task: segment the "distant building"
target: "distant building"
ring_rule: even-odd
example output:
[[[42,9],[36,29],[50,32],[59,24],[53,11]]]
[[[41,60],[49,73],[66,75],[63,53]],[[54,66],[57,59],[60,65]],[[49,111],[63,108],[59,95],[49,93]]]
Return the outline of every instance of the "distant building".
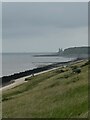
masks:
[[[58,54],[59,55],[61,55],[63,52],[62,48],[60,49],[59,47]]]

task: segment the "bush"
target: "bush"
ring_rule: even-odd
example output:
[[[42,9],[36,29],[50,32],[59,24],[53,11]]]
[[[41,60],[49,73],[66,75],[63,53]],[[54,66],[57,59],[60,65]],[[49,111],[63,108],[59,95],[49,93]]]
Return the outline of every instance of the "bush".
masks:
[[[60,71],[61,73],[64,72],[65,72],[62,68]]]
[[[77,68],[72,70],[74,71],[72,72],[76,73],[80,73],[81,72],[81,68]]]
[[[56,72],[57,73],[61,73],[65,72],[63,69],[59,70],[61,69],[57,69]]]
[[[79,67],[77,66],[71,66],[72,70],[77,69]]]
[[[81,65],[81,67],[83,67],[87,65],[90,65],[90,60],[85,63],[86,64]]]
[[[67,74],[63,76],[65,77],[63,78],[68,78],[70,76]]]

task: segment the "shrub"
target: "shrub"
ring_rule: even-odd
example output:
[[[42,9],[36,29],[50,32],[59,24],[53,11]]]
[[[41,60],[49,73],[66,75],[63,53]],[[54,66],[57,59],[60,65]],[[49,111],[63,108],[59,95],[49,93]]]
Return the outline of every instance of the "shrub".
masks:
[[[65,72],[62,68],[61,70],[59,69],[55,71],[57,72],[55,73],[61,73]]]
[[[74,71],[72,72],[76,73],[80,73],[81,72],[81,68],[77,68],[72,70]]]
[[[61,73],[65,71],[63,70],[62,68],[60,71]]]
[[[90,60],[85,63],[86,64],[81,65],[81,67],[83,67],[87,65],[90,65]]]
[[[63,76],[65,77],[63,78],[68,78],[70,76],[67,74]]]
[[[72,70],[77,69],[79,67],[77,66],[71,66]]]

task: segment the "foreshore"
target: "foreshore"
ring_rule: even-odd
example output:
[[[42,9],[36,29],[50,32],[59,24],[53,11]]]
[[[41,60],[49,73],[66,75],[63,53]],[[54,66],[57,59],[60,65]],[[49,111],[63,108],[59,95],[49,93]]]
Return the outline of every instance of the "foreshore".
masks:
[[[2,95],[3,112],[3,116],[9,118],[36,118],[34,117],[40,118],[46,117],[51,118],[49,117],[56,118],[68,118],[72,117],[76,118],[78,117],[83,118],[87,118],[88,116],[88,68],[90,64],[90,60],[86,59],[85,60],[83,59],[84,60],[80,60],[73,62],[68,63],[70,64],[59,65],[61,66],[57,67],[41,72],[35,73],[34,76],[31,75],[14,80],[15,82],[9,85],[2,87],[0,90],[2,92],[3,96]],[[59,109],[59,114],[57,114],[57,112]],[[72,116],[70,116],[72,112],[73,112]],[[52,111],[54,111],[53,113],[52,115]],[[61,114],[64,113],[63,115]],[[67,112],[68,110],[68,114]]]
[[[28,81],[24,79],[26,79],[32,77],[32,75],[31,75],[17,79],[14,80],[4,85],[0,90],[4,90],[3,91],[13,88],[26,82]],[[34,76],[36,76],[50,71],[58,69],[60,67],[55,67],[57,68],[54,68],[40,72],[34,74]]]
[[[30,70],[28,70],[23,72],[15,73],[12,75],[6,76],[2,76],[4,77],[0,78],[0,81],[2,81],[2,86],[1,84],[2,88],[4,86],[6,86],[13,83],[16,79],[19,80],[21,78],[25,77],[38,73],[49,70],[55,68],[60,67],[62,65],[68,65],[68,64],[79,60],[83,60],[81,59],[75,59],[75,60],[64,62],[55,63],[53,64],[44,66]]]

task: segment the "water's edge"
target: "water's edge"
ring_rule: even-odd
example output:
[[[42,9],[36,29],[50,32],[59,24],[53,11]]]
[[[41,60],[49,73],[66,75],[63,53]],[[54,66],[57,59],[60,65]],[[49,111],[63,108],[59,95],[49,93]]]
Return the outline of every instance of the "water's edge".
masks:
[[[15,73],[11,75],[1,77],[0,80],[0,86],[4,86],[11,83],[16,79],[23,77],[24,77],[37,73],[47,70],[57,67],[59,67],[61,65],[67,65],[72,62],[78,61],[78,59],[74,59],[76,60],[66,61],[68,62],[63,62],[53,63],[53,64],[40,67],[32,69],[33,70],[27,70],[23,72]]]

